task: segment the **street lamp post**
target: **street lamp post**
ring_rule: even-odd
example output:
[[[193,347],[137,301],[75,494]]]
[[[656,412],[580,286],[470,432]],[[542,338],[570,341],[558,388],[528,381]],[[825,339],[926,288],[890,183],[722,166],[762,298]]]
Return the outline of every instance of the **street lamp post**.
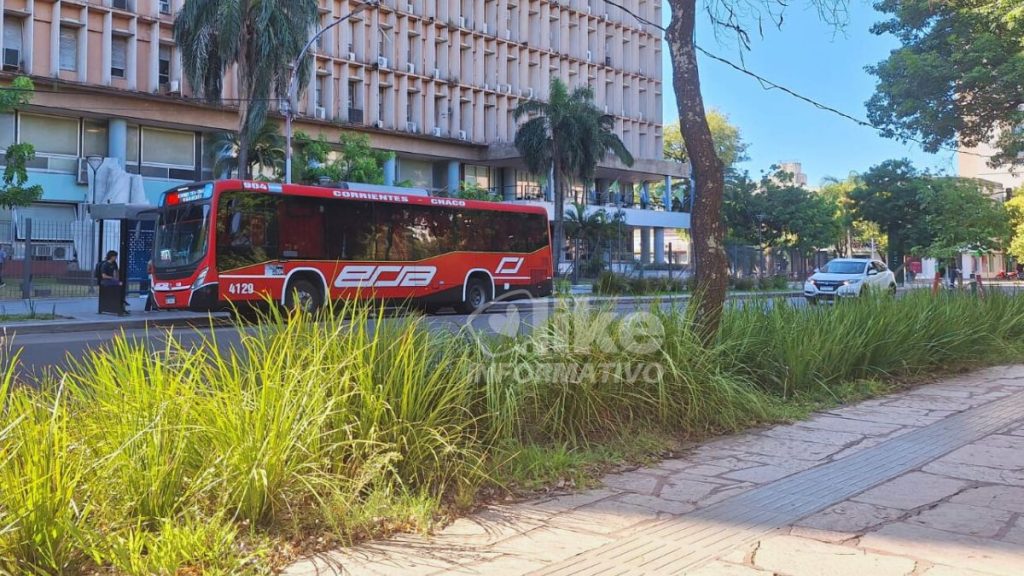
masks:
[[[105,160],[104,156],[94,155],[90,155],[86,157],[86,162],[91,171],[92,176],[91,189],[91,204],[96,205],[96,183],[98,170],[103,164]],[[103,235],[103,221],[100,220],[99,230],[94,266],[100,261],[102,249]],[[93,229],[95,230],[96,223],[93,219]],[[93,286],[90,283],[90,294]]]
[[[286,99],[283,103],[283,110],[285,118],[286,155],[285,162],[285,183],[292,183],[292,140],[293,136],[292,123],[297,106],[298,78],[298,70],[301,61],[314,43],[326,32],[356,14],[368,8],[377,6],[378,2],[365,2],[358,5],[347,14],[335,20],[313,35],[292,62],[287,90],[288,91]]]

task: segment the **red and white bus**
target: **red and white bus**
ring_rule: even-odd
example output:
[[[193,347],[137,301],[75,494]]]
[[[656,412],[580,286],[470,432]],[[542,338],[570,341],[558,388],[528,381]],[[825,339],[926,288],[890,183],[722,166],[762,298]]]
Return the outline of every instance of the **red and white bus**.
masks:
[[[159,308],[216,309],[230,303],[261,301],[268,297],[287,306],[316,310],[328,300],[359,298],[418,304],[431,311],[450,305],[463,312],[475,310],[497,297],[514,292],[544,297],[552,292],[552,262],[547,214],[543,208],[450,198],[235,180],[184,185],[168,191],[162,197],[154,247],[154,295]]]

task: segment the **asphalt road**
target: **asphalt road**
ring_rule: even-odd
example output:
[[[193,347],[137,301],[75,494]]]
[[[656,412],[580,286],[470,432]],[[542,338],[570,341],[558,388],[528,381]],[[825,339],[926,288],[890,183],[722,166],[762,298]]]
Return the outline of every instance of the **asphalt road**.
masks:
[[[14,335],[11,341],[12,350],[18,354],[20,376],[30,382],[46,371],[69,366],[71,359],[82,358],[91,350],[100,349],[109,344],[122,330],[109,330],[40,334]],[[456,331],[468,325],[485,333],[497,333],[510,334],[517,330],[522,332],[544,318],[548,310],[547,306],[534,309],[517,307],[515,313],[496,311],[474,316],[443,314],[426,317],[427,324],[434,330]],[[155,350],[160,350],[165,346],[167,338],[173,338],[187,347],[203,346],[213,338],[222,351],[239,344],[243,325],[216,328],[137,329],[124,331],[125,337],[144,342]],[[612,309],[618,314],[627,314],[634,311],[649,309],[650,303],[616,304]],[[803,298],[790,298],[790,303],[799,306],[805,305]],[[400,316],[395,317],[384,321],[396,321]],[[734,305],[742,301],[733,300]]]

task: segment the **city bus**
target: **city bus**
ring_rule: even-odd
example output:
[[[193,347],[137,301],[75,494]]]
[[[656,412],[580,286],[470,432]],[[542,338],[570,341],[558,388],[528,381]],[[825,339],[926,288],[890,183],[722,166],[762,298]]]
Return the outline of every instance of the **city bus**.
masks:
[[[369,299],[417,305],[430,312],[450,306],[466,314],[501,296],[546,296],[552,292],[553,279],[548,216],[544,208],[405,193],[297,185],[237,180],[224,180],[179,186],[164,193],[159,206],[153,256],[153,295],[160,309],[212,310],[238,304],[270,301],[313,312],[331,300]]]

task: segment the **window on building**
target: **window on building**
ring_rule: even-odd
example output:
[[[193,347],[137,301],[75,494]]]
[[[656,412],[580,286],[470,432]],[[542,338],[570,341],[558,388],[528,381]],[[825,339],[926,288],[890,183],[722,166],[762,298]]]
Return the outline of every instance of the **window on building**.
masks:
[[[171,14],[171,0],[159,0],[159,9],[161,14]]]
[[[60,26],[59,51],[59,69],[63,71],[77,71],[78,67],[78,28],[69,26]]]
[[[128,41],[126,37],[118,36],[114,36],[111,42],[111,76],[115,78],[126,78],[127,63]]]
[[[4,150],[11,144],[15,143],[15,123],[16,121],[14,113],[0,113],[0,150]],[[2,161],[3,157],[0,157],[0,161]]]
[[[472,165],[467,164],[464,169],[465,171],[465,180],[467,184],[475,184],[485,189],[490,187],[490,168],[486,166]]]
[[[170,73],[172,53],[172,46],[161,44],[159,48],[158,67],[159,84],[164,85],[168,85],[170,82]]]
[[[78,142],[79,138],[79,119],[73,118],[27,114],[20,114],[20,141],[32,143],[38,155],[79,156]]]
[[[147,165],[168,166],[188,168],[195,168],[195,134],[191,132],[177,131],[146,127],[143,129],[142,148],[142,163]]]
[[[3,33],[4,46],[3,55],[3,67],[6,69],[16,69],[21,67],[21,63],[23,59],[23,18],[16,17],[6,13],[4,18]]]
[[[379,89],[378,100],[377,121],[384,121],[384,112],[386,103],[387,95],[387,89],[383,87]]]
[[[129,125],[127,131],[126,161],[129,166],[133,165],[137,167],[139,163],[140,141],[140,128],[136,125]]]
[[[324,108],[325,96],[326,76],[317,76],[315,84],[315,107]]]
[[[108,154],[108,133],[107,122],[95,120],[87,119],[84,121],[83,144],[83,156],[97,155],[106,157]]]

